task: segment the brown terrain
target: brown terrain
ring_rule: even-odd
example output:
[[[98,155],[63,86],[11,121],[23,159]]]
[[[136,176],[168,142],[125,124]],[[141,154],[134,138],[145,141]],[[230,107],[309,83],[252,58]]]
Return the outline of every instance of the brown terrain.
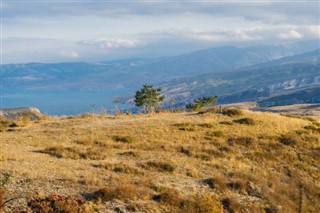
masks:
[[[124,115],[112,116],[101,114],[85,114],[77,116],[61,117],[42,116],[36,120],[24,115],[14,121],[2,118],[1,123],[1,145],[0,156],[1,170],[0,208],[5,212],[157,212],[320,212],[320,121],[315,118],[293,115],[233,109],[224,109],[222,114],[215,113],[214,110],[203,113],[165,113],[149,115]],[[273,108],[273,110],[286,110],[283,108]]]

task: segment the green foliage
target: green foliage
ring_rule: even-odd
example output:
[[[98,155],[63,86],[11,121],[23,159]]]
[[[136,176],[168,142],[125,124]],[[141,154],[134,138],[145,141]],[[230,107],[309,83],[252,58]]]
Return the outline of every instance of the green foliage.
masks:
[[[209,97],[204,97],[196,99],[193,103],[187,104],[186,107],[188,110],[197,111],[202,110],[200,109],[206,108],[214,104],[215,102],[216,96],[207,96]]]
[[[152,85],[144,84],[142,88],[136,92],[134,102],[135,100],[135,105],[138,107],[144,107],[147,114],[153,112],[155,107],[159,105],[164,100],[164,96],[160,96],[161,88],[156,88],[155,90]]]

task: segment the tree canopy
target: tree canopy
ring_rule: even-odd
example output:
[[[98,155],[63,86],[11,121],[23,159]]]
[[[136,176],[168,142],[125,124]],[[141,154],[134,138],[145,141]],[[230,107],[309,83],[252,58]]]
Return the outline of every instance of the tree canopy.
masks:
[[[136,106],[139,107],[144,107],[146,113],[150,113],[153,112],[155,107],[159,105],[163,101],[164,97],[160,95],[161,89],[162,88],[153,88],[153,85],[145,84],[144,84],[142,88],[136,92],[134,101]]]
[[[193,111],[201,110],[201,109],[209,107],[212,105],[214,105],[216,98],[216,96],[207,96],[209,97],[205,97],[199,98],[195,100],[193,101],[195,102],[186,105],[186,108]]]

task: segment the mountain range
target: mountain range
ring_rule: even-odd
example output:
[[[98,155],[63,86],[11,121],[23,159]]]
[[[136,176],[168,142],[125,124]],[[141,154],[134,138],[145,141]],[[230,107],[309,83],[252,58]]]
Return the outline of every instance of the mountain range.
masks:
[[[153,58],[134,58],[121,60],[105,61],[97,63],[87,63],[83,62],[73,63],[50,63],[6,64],[2,66],[2,89],[21,89],[30,91],[45,90],[57,90],[62,91],[75,90],[92,90],[125,88],[126,94],[116,92],[114,96],[120,97],[123,102],[130,100],[134,92],[145,83],[150,83],[162,88],[167,102],[172,99],[176,100],[176,105],[181,106],[198,97],[209,95],[218,95],[218,103],[227,103],[243,101],[257,101],[264,106],[292,103],[319,102],[320,74],[320,52],[319,41],[307,41],[303,42],[294,42],[282,44],[247,47],[226,46],[201,50],[173,57]],[[304,94],[308,94],[306,98]]]

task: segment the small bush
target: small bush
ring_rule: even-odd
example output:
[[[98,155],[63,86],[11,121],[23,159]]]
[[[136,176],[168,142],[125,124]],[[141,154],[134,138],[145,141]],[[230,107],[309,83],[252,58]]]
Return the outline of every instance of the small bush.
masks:
[[[228,139],[228,143],[229,145],[233,145],[235,144],[245,146],[249,146],[253,144],[255,140],[253,137],[248,136],[244,136],[242,137],[230,138]]]
[[[220,122],[219,123],[219,124],[228,125],[233,125],[233,122],[227,121],[222,121]]]
[[[194,212],[201,213],[223,213],[223,207],[222,205],[216,197],[207,192],[198,197],[191,196],[188,198],[182,201],[181,204],[180,209],[176,212],[183,213],[196,213]]]
[[[46,197],[40,197],[34,198],[30,200],[27,202],[27,206],[32,210],[32,212],[44,212],[67,213],[65,212],[72,213],[84,213],[95,212],[91,209],[86,208],[85,204],[85,200],[81,197],[72,197],[59,195],[55,194],[52,194]]]
[[[173,113],[180,113],[184,112],[184,109],[180,108],[174,108],[173,111]]]
[[[240,212],[240,205],[236,199],[232,198],[223,198],[221,202],[223,206],[223,208],[225,211],[226,212],[234,213],[235,212]]]
[[[178,148],[178,150],[179,152],[184,154],[190,157],[193,155],[192,151],[188,150],[190,149],[185,148],[182,146]]]
[[[173,125],[177,127],[178,127],[179,130],[184,131],[194,131],[196,130],[196,126],[194,124],[190,123],[180,123],[178,124]]]
[[[131,151],[128,151],[124,152],[118,153],[118,155],[125,156],[139,157],[139,154],[137,152]]]
[[[135,141],[135,139],[133,137],[129,136],[113,136],[113,137],[112,139],[117,142],[127,143],[131,144],[129,143],[134,143]]]
[[[82,151],[74,147],[52,146],[54,147],[49,147],[44,149],[38,152],[48,154],[50,155],[59,158],[63,158],[76,159],[74,160],[81,159],[86,159],[99,160],[103,160],[105,157],[103,153],[99,150],[88,149],[84,151]]]
[[[108,186],[101,189],[93,193],[93,195],[94,199],[98,200],[99,199],[103,201],[110,201],[114,199],[117,199],[125,201],[126,200],[133,200],[136,198],[145,198],[149,196],[149,190],[146,189],[141,187],[138,187],[134,185],[129,183],[124,183],[126,184],[118,184],[114,186]]]
[[[232,121],[239,124],[254,125],[255,123],[255,121],[251,118],[241,118],[243,119],[239,119]]]
[[[117,164],[113,164],[107,163],[109,164],[104,164],[98,167],[102,167],[108,170],[111,170],[115,172],[130,174],[142,174],[142,172],[141,172],[137,169],[124,164],[119,163]]]
[[[205,123],[201,124],[199,124],[197,125],[203,128],[212,128],[216,125],[209,123]]]
[[[225,136],[223,132],[218,130],[219,131],[215,131],[210,134],[214,136],[217,137],[224,137]]]
[[[236,179],[238,180],[234,180],[228,183],[227,182],[227,187],[234,190],[238,191],[240,193],[245,193],[247,184],[247,181],[242,179]]]
[[[180,206],[181,198],[180,194],[177,190],[173,189],[165,189],[163,188],[161,193],[152,197],[153,200],[159,202],[169,205],[176,206]]]
[[[212,158],[212,156],[205,153],[200,153],[202,154],[196,154],[195,157],[196,158],[200,159],[204,161],[210,161]]]
[[[169,172],[171,173],[175,171],[176,166],[170,163],[166,162],[158,162],[150,161],[146,163],[141,165],[142,168],[147,169],[155,169],[162,172]]]
[[[234,117],[243,115],[243,113],[240,109],[234,108],[227,108],[222,110],[222,114],[225,115],[232,117]]]
[[[203,183],[207,184],[211,189],[224,189],[226,185],[225,178],[221,176],[215,175],[215,176],[203,180]]]
[[[299,141],[299,140],[296,136],[290,135],[282,135],[284,136],[279,137],[279,142],[282,144],[290,146],[291,145],[296,145]]]

